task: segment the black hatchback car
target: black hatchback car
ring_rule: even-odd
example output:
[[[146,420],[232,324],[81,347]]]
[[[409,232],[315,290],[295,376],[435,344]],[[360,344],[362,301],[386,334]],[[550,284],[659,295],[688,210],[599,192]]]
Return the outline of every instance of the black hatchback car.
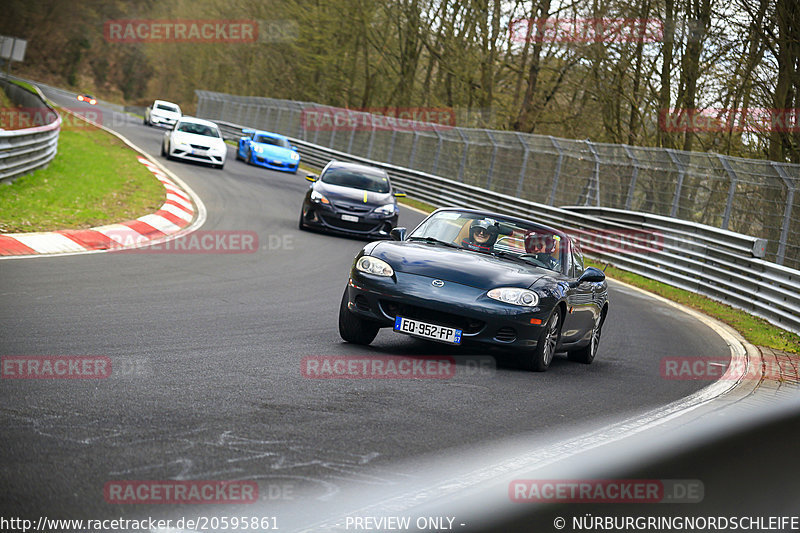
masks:
[[[569,359],[587,364],[594,360],[609,306],[607,286],[603,272],[593,267],[585,267],[579,245],[570,235],[551,227],[527,220],[478,210],[448,208],[435,211],[407,236],[404,228],[396,228],[390,233],[393,240],[368,243],[355,258],[339,310],[339,332],[345,341],[358,344],[370,344],[381,328],[390,327],[396,332],[454,345],[468,341],[517,350],[525,368],[537,371],[547,370],[557,352],[567,352]]]
[[[398,218],[397,197],[406,196],[402,191],[393,190],[388,174],[382,169],[365,165],[343,162],[331,161],[323,170],[319,177],[310,174],[305,178],[313,183],[305,196],[300,214],[299,225],[300,230],[309,228],[370,238],[388,238],[391,230],[397,225]]]

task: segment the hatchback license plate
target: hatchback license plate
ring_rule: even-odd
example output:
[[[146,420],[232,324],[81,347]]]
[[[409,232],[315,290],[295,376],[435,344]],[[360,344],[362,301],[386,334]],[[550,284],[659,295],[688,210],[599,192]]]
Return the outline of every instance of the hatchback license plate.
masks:
[[[463,330],[431,324],[398,316],[397,315],[394,326],[394,330],[398,332],[429,339],[435,340],[452,344],[460,344]]]
[[[350,215],[342,214],[341,217],[342,220],[350,222],[359,222],[359,217]]]

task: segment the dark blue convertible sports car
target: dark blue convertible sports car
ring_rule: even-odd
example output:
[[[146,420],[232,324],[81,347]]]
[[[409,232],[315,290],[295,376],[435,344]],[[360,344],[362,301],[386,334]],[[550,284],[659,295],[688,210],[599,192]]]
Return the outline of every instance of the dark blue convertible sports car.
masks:
[[[396,332],[450,344],[460,344],[468,341],[517,349],[526,369],[546,371],[557,352],[567,352],[569,359],[588,364],[594,360],[609,305],[604,272],[592,267],[586,267],[578,244],[566,233],[544,225],[514,217],[474,210],[447,208],[435,211],[408,235],[404,227],[391,230],[392,240],[368,243],[356,257],[339,311],[339,332],[344,341],[369,345],[382,327],[392,327]]]
[[[239,139],[235,158],[245,161],[250,164],[256,165],[271,169],[296,173],[300,160],[300,156],[285,136],[269,132],[249,129],[243,129],[244,136]]]

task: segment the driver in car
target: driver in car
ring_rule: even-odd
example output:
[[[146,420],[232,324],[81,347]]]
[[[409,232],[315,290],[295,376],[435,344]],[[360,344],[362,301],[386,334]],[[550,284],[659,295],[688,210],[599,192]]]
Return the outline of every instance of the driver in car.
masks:
[[[493,247],[497,239],[499,231],[496,225],[484,219],[482,220],[476,220],[471,223],[469,231],[469,237],[462,240],[462,247],[471,250],[487,253],[491,253]]]

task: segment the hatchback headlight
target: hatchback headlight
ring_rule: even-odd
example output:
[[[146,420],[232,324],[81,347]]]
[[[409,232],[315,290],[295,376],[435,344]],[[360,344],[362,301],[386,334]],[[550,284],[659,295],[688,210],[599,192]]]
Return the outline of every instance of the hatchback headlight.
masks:
[[[530,307],[538,305],[539,301],[539,297],[537,293],[528,289],[505,287],[490,290],[487,294],[490,298],[509,304]]]
[[[394,273],[392,267],[384,261],[370,256],[362,256],[356,263],[356,269],[361,272],[384,277],[391,277]]]
[[[311,201],[324,204],[328,204],[330,203],[328,199],[323,195],[315,190],[311,192],[311,196],[310,197]]]
[[[386,215],[392,215],[395,213],[396,207],[394,204],[386,204],[375,209],[375,214]]]

